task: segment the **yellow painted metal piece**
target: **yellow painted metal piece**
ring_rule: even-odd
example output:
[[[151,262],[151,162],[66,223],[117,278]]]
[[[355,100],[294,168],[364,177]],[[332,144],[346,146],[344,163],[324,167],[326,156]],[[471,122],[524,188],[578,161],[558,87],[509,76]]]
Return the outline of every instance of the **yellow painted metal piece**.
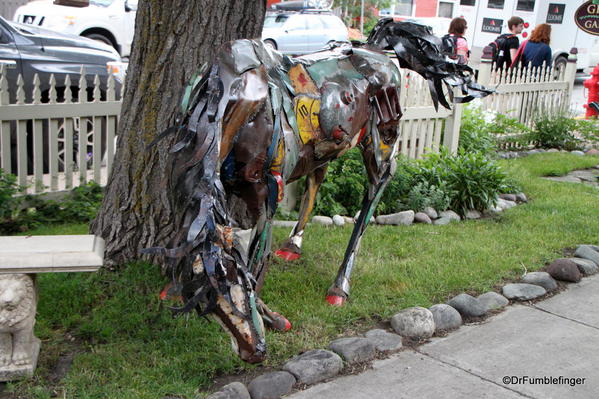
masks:
[[[297,64],[291,67],[288,74],[295,92],[299,94],[309,94],[315,96],[319,96],[319,90],[310,76],[307,72],[302,64]]]
[[[305,144],[312,140],[319,140],[321,133],[319,124],[320,100],[303,95],[294,97],[294,108],[296,116],[298,128],[302,142]]]

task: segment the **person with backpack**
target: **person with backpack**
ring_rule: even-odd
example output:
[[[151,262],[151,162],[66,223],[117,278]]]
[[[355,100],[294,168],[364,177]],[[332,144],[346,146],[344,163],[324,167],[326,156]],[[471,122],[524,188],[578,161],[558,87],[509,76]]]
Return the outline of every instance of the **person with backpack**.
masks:
[[[530,65],[534,68],[542,67],[544,63],[549,68],[552,64],[552,51],[549,45],[550,44],[551,30],[551,25],[544,23],[536,26],[532,32],[527,44],[524,47],[522,53],[522,63],[526,68]]]
[[[508,28],[510,32],[498,36],[495,41],[489,44],[493,50],[493,61],[497,69],[502,69],[510,66],[515,58],[519,45],[519,40],[517,36],[524,30],[524,19],[513,15],[508,21]]]
[[[442,39],[442,52],[446,54],[450,58],[457,61],[458,64],[467,64],[470,53],[466,39],[463,36],[467,27],[467,23],[465,19],[460,17],[456,17],[451,22],[447,33]]]

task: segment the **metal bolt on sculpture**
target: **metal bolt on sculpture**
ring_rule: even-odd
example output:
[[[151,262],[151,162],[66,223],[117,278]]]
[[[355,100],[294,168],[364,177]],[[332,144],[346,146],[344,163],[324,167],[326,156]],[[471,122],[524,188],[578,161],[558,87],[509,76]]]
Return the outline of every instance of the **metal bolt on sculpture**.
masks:
[[[164,255],[173,278],[172,288],[183,298],[184,306],[173,309],[176,314],[195,310],[201,315],[211,314],[231,336],[233,346],[243,361],[262,362],[266,354],[264,323],[277,330],[288,330],[291,326],[287,319],[269,309],[259,298],[267,269],[271,243],[271,223],[285,184],[306,175],[307,181],[298,220],[288,240],[276,254],[287,260],[299,259],[304,229],[329,162],[356,146],[361,149],[368,176],[369,187],[337,276],[327,295],[328,303],[341,306],[349,296],[350,279],[359,242],[382,194],[394,171],[394,159],[397,149],[398,124],[402,114],[399,103],[400,77],[398,68],[383,51],[393,49],[401,67],[414,70],[428,80],[434,105],[450,106],[443,93],[443,86],[461,88],[463,96],[453,102],[466,102],[492,93],[473,81],[471,68],[453,63],[440,53],[440,41],[425,26],[382,19],[375,27],[364,46],[338,44],[320,52],[293,59],[268,49],[258,40],[239,40],[226,44],[212,65],[193,78],[183,97],[181,112],[173,126],[160,136],[176,132],[178,140],[172,149],[172,168],[170,182],[176,198],[185,211],[180,223],[180,232],[169,244],[169,248],[149,248],[145,252]],[[233,232],[234,227],[253,229],[249,249],[245,252]]]

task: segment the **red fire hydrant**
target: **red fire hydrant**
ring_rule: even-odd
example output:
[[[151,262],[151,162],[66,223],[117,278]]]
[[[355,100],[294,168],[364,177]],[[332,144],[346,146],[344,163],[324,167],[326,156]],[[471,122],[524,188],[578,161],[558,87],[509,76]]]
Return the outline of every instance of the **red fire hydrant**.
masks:
[[[591,73],[591,77],[584,82],[584,86],[588,91],[588,102],[583,106],[587,109],[585,117],[587,119],[599,116],[599,63]]]

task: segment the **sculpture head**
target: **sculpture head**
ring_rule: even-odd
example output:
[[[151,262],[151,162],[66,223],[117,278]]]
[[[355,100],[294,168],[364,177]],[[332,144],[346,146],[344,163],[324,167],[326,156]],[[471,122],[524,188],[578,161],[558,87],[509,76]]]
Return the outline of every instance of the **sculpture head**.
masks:
[[[214,230],[208,229],[208,239],[196,247],[185,261],[190,262],[183,270],[191,274],[187,278],[179,277],[183,284],[175,283],[175,288],[168,289],[168,295],[172,296],[179,295],[184,302],[184,306],[177,308],[171,308],[175,314],[185,313],[195,309],[200,316],[209,316],[219,323],[230,336],[232,347],[242,360],[251,363],[262,362],[266,355],[265,332],[263,320],[259,310],[260,305],[255,288],[256,282],[246,267],[238,249],[234,247],[232,229],[216,224]]]

